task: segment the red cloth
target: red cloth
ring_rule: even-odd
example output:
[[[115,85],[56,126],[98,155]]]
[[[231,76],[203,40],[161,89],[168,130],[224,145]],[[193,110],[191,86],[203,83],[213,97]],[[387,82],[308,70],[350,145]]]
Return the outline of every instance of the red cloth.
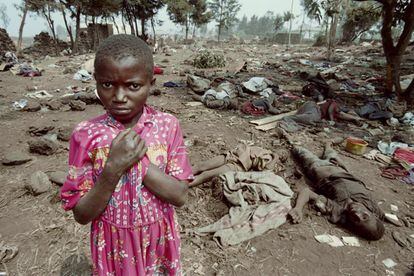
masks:
[[[154,66],[154,70],[153,73],[156,74],[163,74],[163,69],[157,66]]]
[[[334,100],[328,99],[330,100],[326,100],[326,102],[321,105],[320,104],[321,115],[322,119],[330,120],[334,120],[335,121],[338,119],[340,110],[338,105]],[[331,117],[332,115],[332,119]]]
[[[408,148],[400,148],[396,149],[393,156],[394,158],[395,159],[399,161],[404,161],[408,163],[409,164],[414,164],[414,151]]]
[[[266,112],[266,110],[262,107],[255,107],[252,103],[251,101],[248,101],[244,103],[241,109],[243,113],[249,114],[255,116],[260,116],[265,114]]]

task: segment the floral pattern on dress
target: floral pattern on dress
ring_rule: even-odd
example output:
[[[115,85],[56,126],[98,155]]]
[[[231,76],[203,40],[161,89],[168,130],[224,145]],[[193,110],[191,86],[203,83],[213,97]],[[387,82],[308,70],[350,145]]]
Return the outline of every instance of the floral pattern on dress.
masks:
[[[91,223],[91,245],[94,275],[181,275],[180,254],[180,237],[174,207],[155,196],[142,183],[150,162],[166,173],[182,181],[188,181],[193,179],[191,168],[186,151],[180,126],[178,120],[170,114],[159,112],[148,106],[144,106],[143,113],[137,124],[133,128],[146,142],[148,150],[143,159],[132,166],[120,179],[103,213]],[[77,203],[95,184],[101,173],[108,156],[112,140],[125,128],[110,115],[105,114],[94,119],[80,123],[73,132],[70,143],[68,177],[61,190],[61,197],[64,210],[70,210],[75,207]]]

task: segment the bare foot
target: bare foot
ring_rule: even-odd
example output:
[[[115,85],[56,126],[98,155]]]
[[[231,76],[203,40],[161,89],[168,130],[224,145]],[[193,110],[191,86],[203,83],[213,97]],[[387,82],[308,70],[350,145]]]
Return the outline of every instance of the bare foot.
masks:
[[[295,208],[294,208],[289,211],[288,216],[291,218],[292,222],[296,224],[301,222],[303,217],[303,211],[299,209]]]

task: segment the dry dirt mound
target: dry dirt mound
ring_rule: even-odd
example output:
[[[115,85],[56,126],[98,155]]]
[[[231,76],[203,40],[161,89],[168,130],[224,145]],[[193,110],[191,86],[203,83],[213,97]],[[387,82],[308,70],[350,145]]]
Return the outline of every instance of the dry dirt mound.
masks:
[[[56,44],[55,42],[51,36],[46,32],[41,32],[34,37],[34,41],[33,45],[24,49],[23,52],[25,54],[29,54],[36,57],[46,56],[47,55],[52,56],[56,56],[62,51],[68,48],[69,48],[69,44],[65,42],[58,39]]]
[[[6,30],[2,28],[0,28],[0,56],[4,56],[4,54],[8,51],[16,51],[16,48],[13,42],[9,36]]]

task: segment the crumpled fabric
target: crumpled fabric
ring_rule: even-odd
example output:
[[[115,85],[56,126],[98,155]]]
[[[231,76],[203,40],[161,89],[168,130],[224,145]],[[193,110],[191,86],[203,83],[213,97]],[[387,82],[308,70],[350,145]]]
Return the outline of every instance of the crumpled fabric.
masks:
[[[204,102],[204,100],[208,95],[212,96],[217,100],[224,100],[226,98],[230,98],[229,94],[225,91],[217,92],[217,91],[213,89],[210,89],[206,91],[202,97],[202,101]]]
[[[258,107],[254,106],[252,102],[250,101],[248,101],[244,103],[241,109],[241,110],[243,113],[255,116],[260,116],[265,114],[266,112],[265,108],[263,107]]]
[[[388,144],[388,143],[381,141],[379,141],[377,146],[378,148],[381,152],[382,153],[386,155],[392,156],[397,149],[400,148],[407,148],[408,146],[407,144],[399,142],[392,142]]]
[[[198,94],[201,94],[208,90],[210,87],[211,81],[207,79],[195,76],[196,75],[187,75],[187,86],[191,89]]]
[[[215,233],[213,237],[222,245],[227,246],[235,245],[261,235],[271,229],[275,229],[286,222],[287,215],[291,208],[290,201],[292,197],[293,193],[283,178],[269,171],[263,172],[228,172],[220,176],[220,183],[223,187],[223,192],[225,197],[232,206],[229,210],[229,213],[216,222],[210,225],[196,229],[195,234]]]
[[[397,148],[394,153],[393,156],[394,159],[408,169],[414,166],[414,148]]]
[[[255,93],[257,93],[269,87],[269,86],[273,86],[273,82],[263,77],[252,77],[249,81],[245,82],[242,83],[243,87],[249,91]]]
[[[252,170],[258,171],[262,171],[266,169],[273,170],[276,164],[276,156],[270,150],[264,149],[260,147],[254,146],[250,146],[243,144],[239,144],[235,149],[231,151],[226,154],[226,162],[235,165],[238,171],[244,171],[246,172]]]

